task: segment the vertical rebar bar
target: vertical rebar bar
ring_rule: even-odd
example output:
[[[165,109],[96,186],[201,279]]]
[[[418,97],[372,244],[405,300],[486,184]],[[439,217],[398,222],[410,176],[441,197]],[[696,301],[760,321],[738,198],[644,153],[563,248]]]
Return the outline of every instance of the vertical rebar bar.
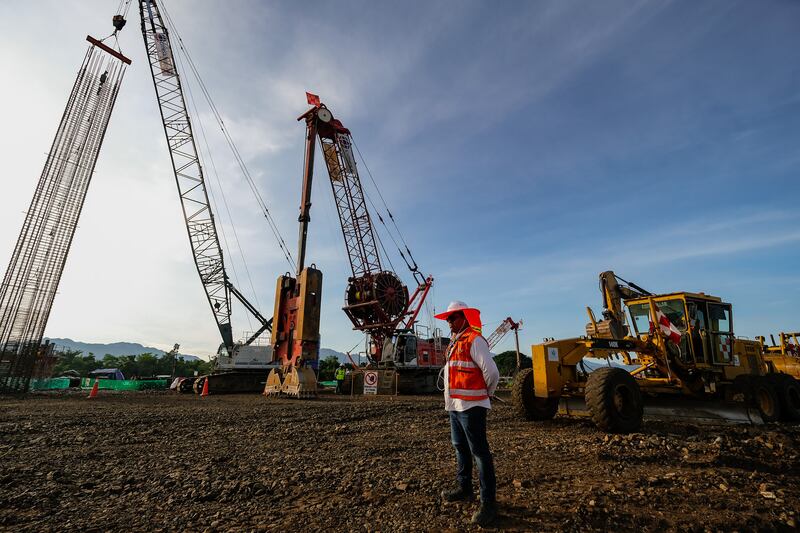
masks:
[[[0,393],[27,393],[35,363],[42,353],[41,342],[101,146],[125,70],[123,61],[92,44],[86,53],[67,103],[0,288]]]

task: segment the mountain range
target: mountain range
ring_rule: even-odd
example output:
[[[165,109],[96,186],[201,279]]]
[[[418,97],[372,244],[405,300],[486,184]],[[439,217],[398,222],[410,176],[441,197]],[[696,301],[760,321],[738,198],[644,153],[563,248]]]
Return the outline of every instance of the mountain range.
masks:
[[[144,346],[138,343],[126,342],[102,343],[88,343],[77,341],[67,338],[50,338],[49,341],[64,349],[81,351],[85,355],[93,354],[97,358],[101,358],[107,354],[115,356],[132,355],[139,355],[145,353],[151,353],[158,356],[164,355],[164,351],[157,348]],[[341,363],[350,362],[346,354],[329,348],[320,348],[319,360],[321,360],[333,355]],[[205,359],[200,357],[187,354],[180,353],[178,355],[188,361],[190,360]],[[353,358],[357,361],[357,357]]]
[[[85,355],[93,354],[96,358],[101,358],[106,354],[115,356],[134,355],[138,355],[146,353],[151,353],[157,356],[165,355],[165,351],[152,347],[147,347],[137,343],[128,342],[100,343],[87,343],[65,338],[51,338],[48,340],[58,346],[70,350],[80,351]],[[178,355],[188,361],[193,360],[202,359],[201,357],[180,353]]]
[[[331,356],[336,357],[340,364],[351,362],[346,353],[341,352],[328,348],[320,348],[319,359],[320,361],[325,359]],[[357,364],[359,361],[358,356],[353,354],[352,358]]]

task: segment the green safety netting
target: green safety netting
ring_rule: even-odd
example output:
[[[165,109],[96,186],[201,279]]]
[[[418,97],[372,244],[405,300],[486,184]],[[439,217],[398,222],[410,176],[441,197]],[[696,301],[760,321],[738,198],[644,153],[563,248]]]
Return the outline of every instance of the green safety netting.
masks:
[[[100,389],[123,391],[142,390],[164,390],[168,388],[168,379],[121,380],[98,379]],[[85,389],[92,389],[95,380],[92,378],[82,378],[81,383],[81,387]]]
[[[126,391],[145,390],[164,390],[168,388],[169,381],[165,379],[122,380],[117,380],[99,379],[99,389]],[[30,385],[30,390],[62,390],[70,387],[70,378],[66,377],[60,377],[56,378],[32,379]],[[94,378],[81,378],[80,385],[82,389],[91,389],[94,383]]]
[[[62,378],[32,379],[30,383],[30,390],[57,390],[69,388],[70,384],[70,378],[61,377]]]

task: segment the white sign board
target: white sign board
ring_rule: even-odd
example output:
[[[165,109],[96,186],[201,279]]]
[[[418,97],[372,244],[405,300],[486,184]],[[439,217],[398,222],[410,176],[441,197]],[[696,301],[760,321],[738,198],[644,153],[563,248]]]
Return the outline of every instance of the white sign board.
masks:
[[[376,395],[378,387],[378,371],[366,371],[364,375],[364,395],[369,394]]]
[[[559,361],[559,357],[558,348],[556,347],[548,347],[548,361],[558,362]]]

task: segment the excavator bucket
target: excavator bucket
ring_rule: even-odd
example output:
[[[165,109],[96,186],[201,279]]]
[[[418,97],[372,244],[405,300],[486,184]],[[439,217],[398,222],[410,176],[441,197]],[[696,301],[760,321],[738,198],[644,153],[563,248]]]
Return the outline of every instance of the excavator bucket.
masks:
[[[268,376],[263,393],[266,396],[277,396],[282,394],[299,398],[306,398],[315,397],[317,393],[317,383],[315,374],[312,369],[303,367],[287,367],[282,369],[273,369]]]
[[[275,396],[280,395],[283,386],[280,372],[277,368],[270,371],[267,379],[263,393],[263,395],[268,396]]]
[[[295,367],[291,367],[284,377],[282,391],[286,395],[302,398],[316,397],[317,392],[317,383],[315,374],[312,369],[303,367],[301,368]]]

